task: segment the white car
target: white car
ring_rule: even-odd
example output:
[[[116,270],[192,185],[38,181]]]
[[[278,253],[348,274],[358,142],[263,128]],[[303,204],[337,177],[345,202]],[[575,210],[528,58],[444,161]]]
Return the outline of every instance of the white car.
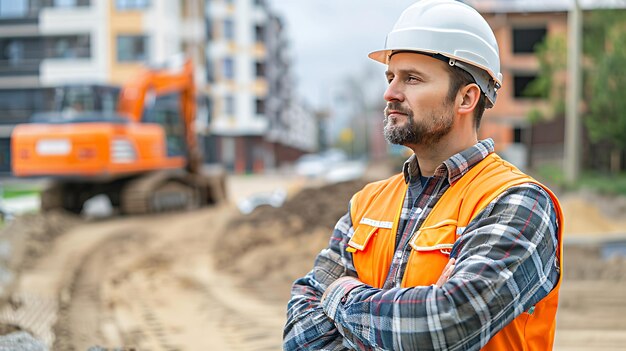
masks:
[[[310,154],[304,155],[297,160],[295,164],[295,171],[297,175],[303,176],[309,178],[313,178],[324,179],[330,182],[336,182],[354,179],[360,177],[363,173],[363,163],[359,161],[349,161],[347,155],[342,150],[336,149],[331,149],[322,153],[316,154]]]
[[[327,171],[328,167],[327,161],[322,155],[318,154],[307,154],[300,157],[295,163],[295,171],[297,175],[303,176],[309,178],[316,178],[321,176]]]
[[[277,189],[271,192],[264,192],[255,194],[248,197],[238,202],[237,206],[241,213],[246,214],[246,215],[251,213],[258,207],[263,205],[267,205],[271,206],[275,208],[281,207],[284,203],[287,197],[287,192],[283,189]]]

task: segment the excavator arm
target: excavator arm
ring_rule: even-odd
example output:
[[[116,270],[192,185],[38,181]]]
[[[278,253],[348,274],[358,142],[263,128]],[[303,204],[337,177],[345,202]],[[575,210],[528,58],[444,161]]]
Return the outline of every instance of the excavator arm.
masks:
[[[118,106],[118,113],[127,116],[135,122],[141,122],[144,117],[145,110],[152,104],[157,97],[171,93],[178,93],[180,97],[180,111],[183,123],[185,136],[187,160],[187,169],[193,173],[198,173],[202,162],[195,131],[196,105],[196,93],[192,60],[187,60],[178,72],[168,68],[147,68],[135,79],[123,86],[120,96]]]

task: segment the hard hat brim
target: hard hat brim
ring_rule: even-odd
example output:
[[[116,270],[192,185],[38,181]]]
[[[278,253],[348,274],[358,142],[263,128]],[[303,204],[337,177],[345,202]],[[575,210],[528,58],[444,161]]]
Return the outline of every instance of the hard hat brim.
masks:
[[[379,62],[379,63],[388,64],[387,60],[391,53],[391,50],[377,50],[379,51],[374,51],[368,54],[368,57],[373,60]]]
[[[502,81],[500,77],[496,77],[494,73],[487,67],[477,64],[474,62],[469,62],[466,59],[445,53],[435,51],[425,50],[423,49],[418,51],[413,48],[396,48],[392,50],[390,49],[377,50],[369,53],[368,56],[371,59],[380,63],[388,65],[390,56],[394,51],[413,52],[417,54],[421,53],[430,54],[440,54],[451,59],[466,63],[486,71],[497,84],[501,86],[502,85]]]

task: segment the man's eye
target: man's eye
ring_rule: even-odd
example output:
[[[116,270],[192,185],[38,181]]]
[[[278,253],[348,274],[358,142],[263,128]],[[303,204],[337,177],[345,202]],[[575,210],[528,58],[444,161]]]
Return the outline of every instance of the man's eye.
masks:
[[[421,81],[418,77],[412,76],[408,76],[407,79],[407,81],[412,82],[417,82]]]

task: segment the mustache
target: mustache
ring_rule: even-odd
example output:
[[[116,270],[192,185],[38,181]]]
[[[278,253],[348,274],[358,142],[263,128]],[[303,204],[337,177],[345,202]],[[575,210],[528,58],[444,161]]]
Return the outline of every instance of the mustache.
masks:
[[[390,111],[396,111],[402,114],[409,115],[413,114],[412,113],[412,112],[408,107],[404,107],[401,102],[394,101],[390,101],[392,102],[388,102],[386,107],[385,108],[384,113],[385,117],[389,116]]]

